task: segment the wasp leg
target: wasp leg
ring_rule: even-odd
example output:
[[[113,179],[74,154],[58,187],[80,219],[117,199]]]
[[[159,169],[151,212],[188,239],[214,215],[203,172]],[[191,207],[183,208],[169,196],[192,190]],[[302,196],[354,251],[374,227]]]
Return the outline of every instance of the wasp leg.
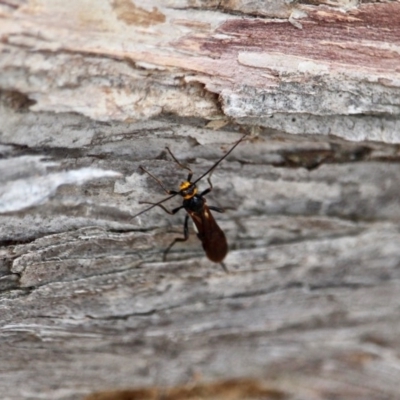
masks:
[[[209,183],[210,187],[206,189],[198,195],[200,196],[198,197],[202,197],[209,193],[213,190],[213,186],[211,180],[212,171],[210,175],[207,179],[208,183]],[[224,213],[226,211],[222,208],[221,208],[213,206],[208,206],[210,210],[212,210],[220,213]]]
[[[204,196],[212,191],[212,187],[211,187],[209,188],[208,188],[203,191],[199,194],[199,197],[203,197]]]
[[[220,213],[224,213],[226,210],[222,208],[213,206],[208,206],[209,209]]]
[[[161,208],[167,213],[171,215],[173,215],[177,213],[177,212],[183,208],[183,206],[180,206],[172,210],[169,210],[161,204],[153,203],[151,202],[141,201],[138,203],[143,204],[151,204],[155,206],[157,206]]]
[[[189,173],[187,179],[188,182],[192,182],[191,181],[193,174],[192,170],[188,167],[180,163],[176,157],[173,154],[169,148],[170,147],[166,147],[166,149],[169,153],[173,159],[181,168],[186,170],[190,172]]]
[[[211,180],[211,179],[212,171],[207,179],[208,183],[209,183],[210,187],[206,189],[198,195],[201,197],[202,197],[209,193],[213,190],[213,186]]]
[[[161,181],[161,180],[156,177],[144,168],[145,167],[140,166],[139,168],[146,173],[159,184],[166,193],[170,195],[175,195],[179,194],[179,192],[167,189]],[[151,204],[153,203],[149,203],[147,204]]]
[[[163,259],[163,261],[166,261],[166,257],[168,253],[173,246],[176,242],[183,242],[188,240],[189,235],[188,224],[188,220],[189,216],[187,215],[186,215],[184,223],[184,229],[183,234],[184,232],[184,238],[176,238],[168,247],[164,252]],[[172,210],[169,210],[161,204],[154,203],[148,202],[139,202],[142,204],[153,204],[161,208],[167,213],[171,215],[175,214],[184,207],[180,206]]]
[[[165,263],[166,259],[166,258],[171,248],[178,242],[184,242],[188,240],[189,236],[189,232],[188,225],[189,215],[186,215],[184,223],[184,227],[183,231],[184,237],[182,238],[175,238],[173,241],[164,252],[163,256],[163,260]]]

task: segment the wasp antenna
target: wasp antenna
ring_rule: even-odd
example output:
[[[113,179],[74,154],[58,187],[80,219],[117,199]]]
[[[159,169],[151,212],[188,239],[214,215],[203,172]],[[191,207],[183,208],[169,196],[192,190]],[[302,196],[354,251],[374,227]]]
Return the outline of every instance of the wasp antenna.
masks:
[[[248,133],[247,133],[238,140],[226,154],[222,157],[210,168],[203,174],[193,182],[190,183],[193,185],[194,185],[198,182],[208,174],[214,170],[231,152],[244,140],[247,135],[248,137]]]

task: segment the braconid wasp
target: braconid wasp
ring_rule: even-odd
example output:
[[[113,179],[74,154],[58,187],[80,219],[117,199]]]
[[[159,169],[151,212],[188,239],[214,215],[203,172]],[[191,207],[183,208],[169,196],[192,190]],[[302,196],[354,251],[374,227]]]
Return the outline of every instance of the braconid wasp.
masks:
[[[138,167],[156,181],[169,196],[156,203],[148,202],[140,202],[140,204],[150,204],[151,206],[134,215],[132,219],[148,211],[157,206],[161,208],[167,213],[172,215],[176,214],[179,210],[184,209],[187,213],[184,221],[183,234],[183,238],[175,238],[164,252],[163,257],[163,261],[165,261],[168,253],[176,242],[183,242],[188,240],[189,236],[188,220],[190,215],[196,228],[198,237],[208,258],[215,263],[220,263],[224,270],[227,272],[226,266],[224,265],[223,260],[227,254],[228,250],[228,244],[224,233],[218,225],[213,216],[210,210],[222,213],[224,209],[217,207],[207,205],[205,196],[212,191],[213,187],[210,177],[213,171],[244,139],[248,135],[246,134],[235,143],[226,154],[221,157],[216,163],[192,183],[193,171],[188,167],[179,162],[168,147],[166,149],[172,158],[179,167],[188,171],[187,179],[180,184],[179,191],[171,190],[167,189],[161,181],[142,166]],[[161,204],[165,202],[178,195],[183,197],[182,205],[171,210],[169,210]],[[208,174],[207,180],[210,186],[206,189],[199,193],[196,184]]]

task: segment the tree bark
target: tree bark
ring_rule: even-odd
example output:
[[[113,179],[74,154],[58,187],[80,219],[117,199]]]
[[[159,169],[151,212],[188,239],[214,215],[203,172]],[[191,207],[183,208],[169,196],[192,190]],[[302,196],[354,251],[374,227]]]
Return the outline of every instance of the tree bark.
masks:
[[[312,4],[254,1],[215,1],[155,0],[145,4],[128,0],[16,1],[0,2],[0,317],[0,395],[5,400],[52,399],[202,398],[207,399],[388,399],[400,397],[399,333],[400,275],[400,176],[399,171],[400,115],[400,3],[317,2]],[[192,227],[189,241],[175,245],[164,262],[162,254],[174,238],[182,236],[184,210],[171,217],[158,207],[132,218],[147,206],[139,202],[158,202],[166,196],[162,188],[138,167],[142,166],[175,191],[188,174],[171,159],[166,147],[199,178],[245,134],[249,136],[212,172],[213,191],[206,197],[209,205],[226,208],[224,214],[212,213],[227,236],[230,250],[225,260],[229,273],[207,259]],[[180,206],[182,199],[178,196],[163,205],[169,209]],[[209,186],[205,178],[199,182],[200,192]]]

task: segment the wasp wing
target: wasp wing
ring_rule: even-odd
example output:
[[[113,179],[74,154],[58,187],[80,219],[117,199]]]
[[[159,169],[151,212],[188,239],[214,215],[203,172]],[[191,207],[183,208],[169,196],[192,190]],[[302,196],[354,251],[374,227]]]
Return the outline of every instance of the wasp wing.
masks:
[[[224,233],[218,225],[206,204],[205,204],[200,212],[195,212],[187,210],[193,221],[197,229],[197,235],[201,242],[204,250],[208,258],[213,262],[220,263],[225,257],[228,251],[228,244]]]

